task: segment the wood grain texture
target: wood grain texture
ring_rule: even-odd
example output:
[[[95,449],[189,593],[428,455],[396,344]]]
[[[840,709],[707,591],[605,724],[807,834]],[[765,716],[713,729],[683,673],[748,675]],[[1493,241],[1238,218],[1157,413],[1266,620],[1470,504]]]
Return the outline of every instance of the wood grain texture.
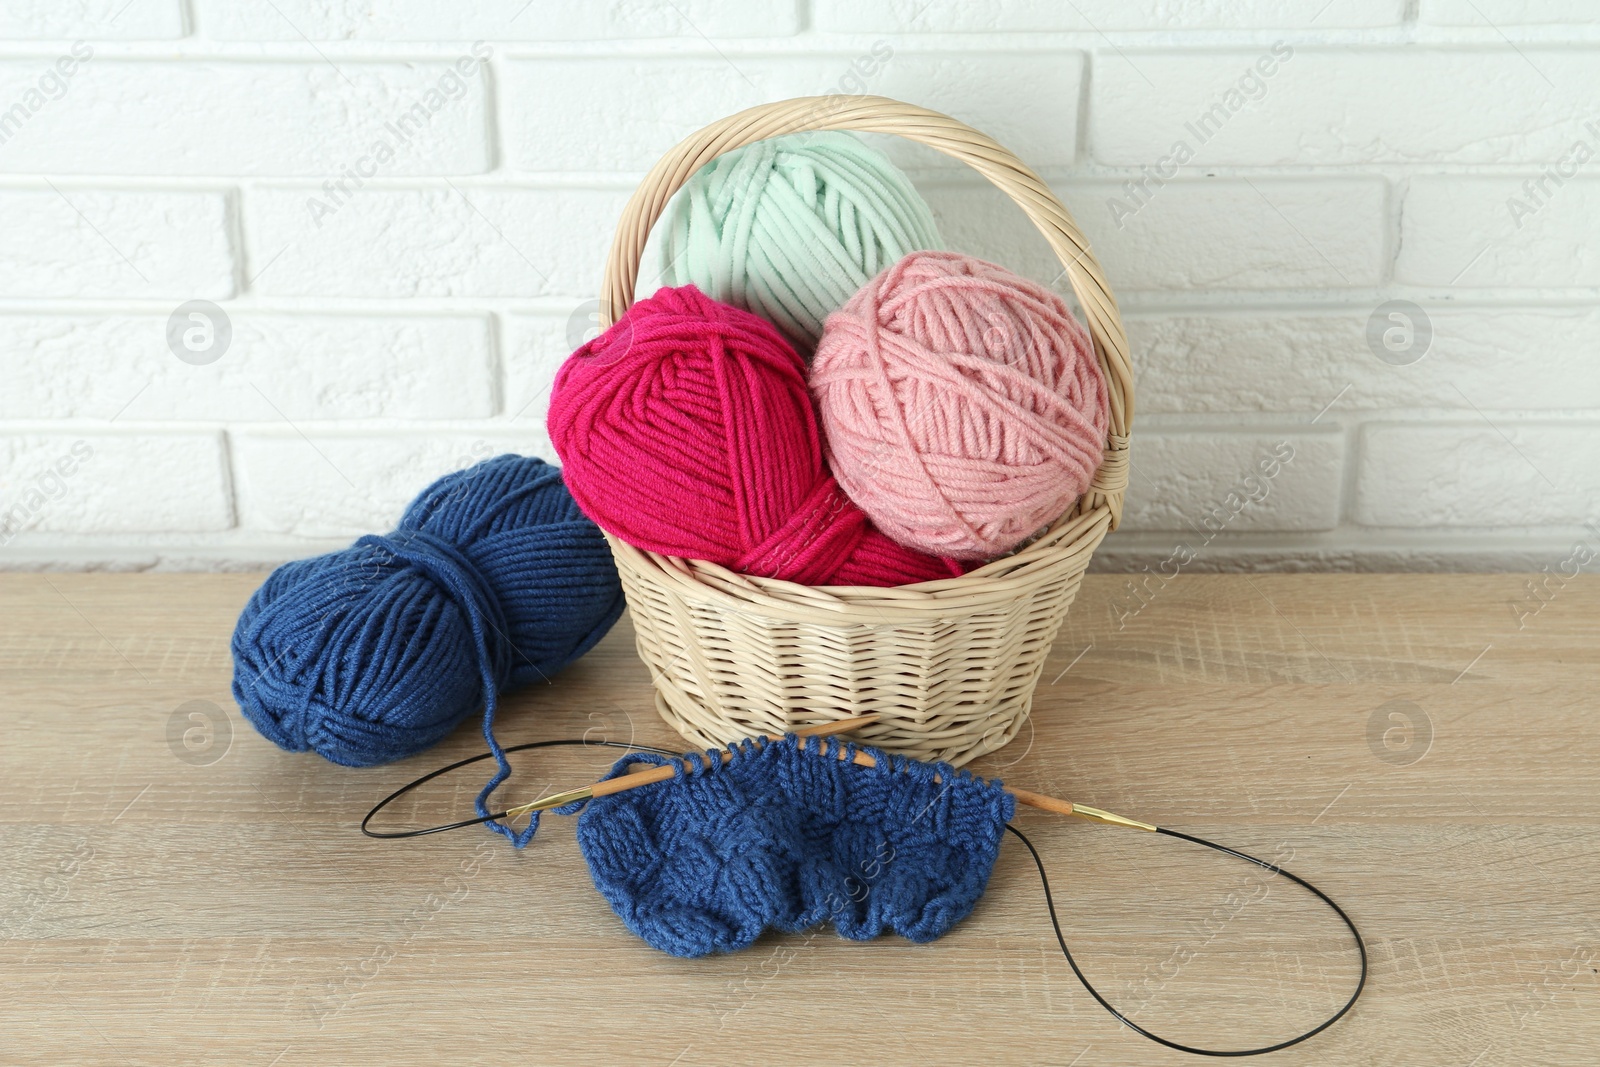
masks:
[[[401,843],[365,840],[355,828],[370,803],[419,772],[482,748],[472,724],[428,754],[395,766],[356,771],[276,750],[241,721],[229,694],[231,624],[260,576],[0,575],[0,975],[0,1061],[7,1064],[630,1063],[1157,1064],[1195,1062],[1124,1031],[1083,992],[1052,942],[1032,864],[1014,841],[1005,845],[989,891],[971,918],[937,944],[843,943],[830,933],[768,937],[741,955],[691,962],[659,955],[625,932],[590,884],[567,819],[552,817],[527,851],[470,831]],[[1583,578],[1531,602],[1523,576],[1185,576],[1165,583],[1090,575],[1046,664],[1031,727],[973,768],[1008,782],[1219,839],[1284,863],[1335,895],[1363,928],[1373,958],[1370,987],[1350,1018],[1272,1062],[1315,1064],[1590,1064],[1600,1040],[1600,729],[1592,709],[1600,671],[1600,579]],[[1047,858],[1074,951],[1105,994],[1175,1040],[1226,1046],[1269,1041],[1309,1025],[1343,999],[1356,967],[1338,922],[1292,886],[1172,840],[1027,811],[1018,820]],[[582,734],[671,745],[626,623],[569,672],[508,700],[500,735],[506,743]],[[503,795],[508,804],[594,777],[604,753],[531,753]],[[440,821],[466,813],[483,777],[475,767],[396,805],[394,820]],[[226,713],[214,735],[190,733],[192,700]]]

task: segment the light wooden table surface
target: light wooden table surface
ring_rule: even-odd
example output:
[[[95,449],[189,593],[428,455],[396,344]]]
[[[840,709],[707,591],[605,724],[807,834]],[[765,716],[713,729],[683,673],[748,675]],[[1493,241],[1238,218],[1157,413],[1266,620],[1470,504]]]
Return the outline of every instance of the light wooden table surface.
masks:
[[[656,953],[624,930],[590,884],[567,819],[552,816],[525,852],[476,830],[398,843],[363,839],[356,824],[371,802],[422,771],[481,748],[474,723],[434,751],[400,765],[356,771],[276,750],[241,720],[229,694],[232,622],[260,576],[0,575],[0,1061],[6,1064],[625,1063],[1161,1064],[1194,1061],[1123,1030],[1079,986],[1052,940],[1036,875],[1018,843],[1007,840],[985,899],[956,931],[932,945],[840,942],[832,933],[768,937],[744,954],[687,962]],[[1313,1064],[1593,1064],[1600,1055],[1600,862],[1599,579],[1582,578],[1529,599],[1524,576],[1185,576],[1147,592],[1136,615],[1123,577],[1090,577],[1043,675],[1030,732],[977,767],[1016,784],[1192,831],[1285,863],[1341,900],[1365,933],[1373,968],[1366,995],[1344,1022],[1272,1061]],[[1180,842],[1027,811],[1018,820],[1046,856],[1073,949],[1105,994],[1176,1040],[1234,1047],[1295,1033],[1343,1001],[1356,970],[1338,921],[1294,887]],[[583,734],[668,744],[626,624],[555,682],[514,696],[501,718],[504,743]],[[609,762],[605,754],[560,750],[520,762],[508,800],[583,781]],[[396,811],[418,822],[464,816],[483,777],[475,767]],[[215,734],[182,736],[199,701],[223,711]]]

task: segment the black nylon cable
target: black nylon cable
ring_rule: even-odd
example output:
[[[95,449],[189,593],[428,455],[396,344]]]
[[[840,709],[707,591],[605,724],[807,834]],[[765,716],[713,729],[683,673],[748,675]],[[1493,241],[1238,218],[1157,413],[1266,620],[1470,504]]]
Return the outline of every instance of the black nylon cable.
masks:
[[[1306,889],[1326,904],[1345,924],[1353,936],[1360,955],[1361,969],[1355,989],[1342,1007],[1316,1027],[1287,1040],[1259,1048],[1236,1050],[1214,1050],[1185,1045],[1159,1036],[1131,1020],[1111,1004],[1090,982],[1070,952],[1058,918],[1045,867],[1039,853],[1028,837],[1012,824],[1005,827],[1026,846],[1039,872],[1050,918],[1058,943],[1067,961],[1083,986],[1108,1013],[1137,1033],[1161,1045],[1190,1054],[1218,1057],[1241,1057],[1259,1055],[1281,1050],[1303,1042],[1325,1030],[1349,1012],[1362,992],[1368,975],[1368,959],[1364,943],[1353,921],[1328,895],[1307,881],[1280,867],[1237,850],[1183,832],[1157,827],[1157,833],[1187,841],[1245,860],[1275,874],[1280,874]]]

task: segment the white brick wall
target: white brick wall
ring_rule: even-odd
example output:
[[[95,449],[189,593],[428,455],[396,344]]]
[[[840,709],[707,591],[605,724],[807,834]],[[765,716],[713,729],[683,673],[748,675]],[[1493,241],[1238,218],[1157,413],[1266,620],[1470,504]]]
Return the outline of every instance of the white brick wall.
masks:
[[[167,319],[149,314],[0,315],[0,378],[9,383],[0,397],[0,419],[108,419],[120,412],[119,421],[248,423],[276,417],[302,421],[350,419],[490,419],[497,411],[490,325],[486,316],[331,315],[264,312],[232,317],[232,342],[223,359],[200,367],[175,360],[166,345]]]
[[[331,214],[311,213],[310,200],[333,204],[318,186],[261,187],[246,194],[243,213],[256,289],[266,297],[362,297],[401,299],[425,297],[529,299],[544,296],[575,298],[596,287],[613,227],[628,194],[624,190],[514,187],[462,181],[439,187],[359,187]]]
[[[0,169],[13,174],[212,175],[337,175],[380,137],[403,143],[387,126],[396,125],[413,139],[382,172],[383,176],[477,174],[489,166],[484,82],[476,59],[467,58],[475,73],[464,78],[447,62],[382,63],[343,61],[336,68],[324,63],[139,60],[103,58],[103,48],[67,82],[64,94],[48,102],[4,144]],[[0,64],[0,102],[20,99],[38,79],[37,60],[16,59]],[[411,112],[432,93],[440,95],[441,107],[418,122]]]
[[[1539,567],[1564,558],[1600,533],[1600,62],[1600,8],[1574,0],[646,0],[628,3],[408,0],[19,0],[0,9],[0,567],[224,567],[265,565],[386,527],[429,478],[504,449],[551,455],[542,423],[552,374],[584,326],[616,217],[638,178],[668,146],[701,124],[761,101],[825,91],[878,92],[945,110],[996,136],[1041,172],[1080,220],[1123,303],[1139,376],[1133,478],[1125,527],[1101,549],[1099,567],[1154,566],[1185,545],[1194,567]],[[929,197],[949,242],[1067,290],[1048,249],[1009,201],[935,152],[883,139]],[[232,337],[225,351],[178,358],[168,346],[169,317],[194,299],[219,305]],[[1422,308],[1406,350],[1403,320],[1386,317],[1394,300]]]
[[[0,293],[6,298],[124,299],[197,296],[220,300],[235,295],[233,248],[227,194],[214,190],[169,191],[91,187],[65,181],[0,188]],[[34,373],[49,373],[49,366],[30,360]]]
[[[881,64],[871,54],[872,40],[864,40],[859,48],[799,58],[785,54],[739,57],[732,68],[722,57],[598,57],[575,60],[543,58],[506,61],[506,154],[510,169],[531,172],[613,171],[644,173],[674,143],[712,120],[763,102],[837,91],[856,60],[878,67],[866,80],[873,92],[951,113],[972,113],[973,102],[989,98],[984,130],[1038,169],[1070,165],[1074,161],[1082,60],[1078,52],[912,51],[904,46]],[[937,163],[939,158],[895,139],[882,145],[900,162]],[[1005,100],[1003,77],[1028,90],[1015,99]]]
[[[1285,43],[1277,49],[1125,51],[1126,62],[1096,64],[1092,87],[1091,132],[1097,160],[1132,167],[1157,161],[1178,138],[1189,137],[1207,165],[1325,167],[1390,163],[1455,164],[1542,164],[1558,157],[1571,143],[1571,135],[1600,90],[1600,67],[1590,52],[1548,48],[1500,49],[1377,47],[1359,52]],[[1202,125],[1200,119],[1254,69],[1256,75],[1240,88],[1245,104]],[[1202,146],[1189,124],[1207,137]],[[1566,88],[1552,93],[1551,82]]]

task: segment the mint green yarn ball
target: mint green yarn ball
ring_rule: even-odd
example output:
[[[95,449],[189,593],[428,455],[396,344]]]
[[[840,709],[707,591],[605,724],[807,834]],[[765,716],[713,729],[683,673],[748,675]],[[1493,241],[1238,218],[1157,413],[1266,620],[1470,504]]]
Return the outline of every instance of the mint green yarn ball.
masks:
[[[882,154],[846,132],[796,134],[760,141],[715,159],[692,176],[675,199],[662,233],[663,285],[694,284],[711,297],[750,310],[776,324],[808,356],[821,335],[824,320],[873,277],[912,251],[943,248],[930,210],[903,173]]]

